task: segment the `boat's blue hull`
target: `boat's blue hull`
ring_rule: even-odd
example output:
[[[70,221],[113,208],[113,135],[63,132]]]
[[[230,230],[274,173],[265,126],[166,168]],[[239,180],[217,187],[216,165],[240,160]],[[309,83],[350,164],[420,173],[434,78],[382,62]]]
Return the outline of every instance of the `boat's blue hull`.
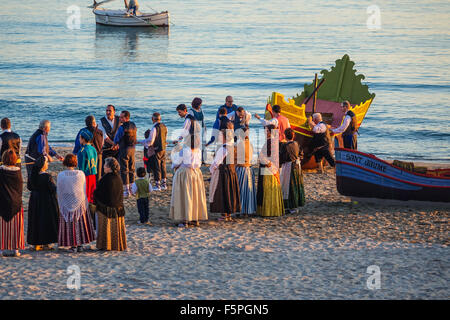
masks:
[[[349,149],[335,148],[336,162],[336,179],[338,192],[347,196],[371,198],[443,202],[450,202],[450,178],[442,177],[438,177],[410,172],[394,166],[372,155]]]

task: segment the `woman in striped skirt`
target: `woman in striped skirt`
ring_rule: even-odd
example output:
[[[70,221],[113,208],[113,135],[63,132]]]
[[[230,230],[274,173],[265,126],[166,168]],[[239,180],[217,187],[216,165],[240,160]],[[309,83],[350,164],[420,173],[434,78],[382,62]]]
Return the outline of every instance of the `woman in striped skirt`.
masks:
[[[61,247],[70,247],[72,252],[79,252],[83,251],[82,245],[94,241],[95,237],[93,229],[93,223],[89,211],[89,207],[86,192],[86,179],[84,173],[79,170],[74,170],[77,166],[77,157],[72,154],[67,154],[62,164],[68,169],[58,174],[57,183],[57,193],[60,212],[59,221],[58,245]]]
[[[24,223],[22,201],[23,180],[20,168],[16,166],[17,156],[13,149],[8,149],[3,153],[2,158],[3,165],[0,166],[0,251],[2,251],[4,256],[20,256],[19,250],[24,249]]]
[[[256,195],[255,178],[251,166],[253,155],[253,148],[249,138],[249,130],[247,126],[237,130],[236,133],[238,140],[236,146],[235,160],[236,166],[236,173],[238,178],[240,194],[241,214],[248,215],[254,214],[256,211]]]

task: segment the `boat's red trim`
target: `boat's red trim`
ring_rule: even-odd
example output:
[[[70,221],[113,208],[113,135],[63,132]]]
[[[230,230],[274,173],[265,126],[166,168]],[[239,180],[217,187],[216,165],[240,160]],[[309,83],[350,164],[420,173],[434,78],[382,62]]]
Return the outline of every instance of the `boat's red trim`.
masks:
[[[306,135],[311,136],[313,135],[312,131],[299,127],[291,125],[291,128],[295,131],[297,131],[301,133]]]
[[[404,183],[408,184],[422,187],[435,188],[450,188],[450,186],[439,186],[422,184],[408,181],[404,180],[391,176],[372,170],[353,163],[348,162],[339,160],[336,160],[336,163],[344,164],[353,166],[364,170],[373,173],[384,177],[390,179],[398,181]]]
[[[443,177],[425,174],[418,173],[409,171],[402,168],[396,166],[384,160],[378,158],[372,154],[369,154],[361,152],[357,150],[350,149],[344,148],[335,148],[335,150],[342,151],[346,151],[356,153],[379,161],[394,168],[398,169],[407,173],[413,174],[414,175],[432,178],[439,179],[450,180],[450,177]]]

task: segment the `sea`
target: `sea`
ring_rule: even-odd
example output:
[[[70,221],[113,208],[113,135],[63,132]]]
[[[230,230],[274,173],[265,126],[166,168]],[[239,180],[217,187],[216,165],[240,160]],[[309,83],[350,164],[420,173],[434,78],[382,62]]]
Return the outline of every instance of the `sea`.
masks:
[[[235,103],[253,113],[263,114],[267,100],[275,90],[289,98],[301,93],[305,83],[311,83],[316,72],[331,68],[346,53],[355,64],[356,73],[366,76],[363,81],[376,96],[359,130],[358,149],[383,158],[416,161],[450,162],[450,1],[310,1],[202,0],[180,1],[139,1],[141,12],[170,11],[170,28],[138,28],[103,27],[96,24],[90,1],[58,0],[0,1],[0,117],[8,117],[25,144],[42,119],[51,119],[52,127],[49,138],[52,145],[72,145],[78,130],[83,127],[85,116],[92,114],[98,119],[104,115],[106,104],[113,104],[119,110],[129,110],[138,128],[138,138],[143,138],[145,130],[151,127],[151,114],[157,110],[172,133],[183,124],[174,108],[181,103],[189,105],[194,97],[202,97],[207,127],[212,127],[218,107],[223,104],[227,95],[232,95]],[[116,0],[101,5],[107,8],[118,9],[123,7],[123,1]],[[261,129],[258,121],[253,119],[250,127]]]

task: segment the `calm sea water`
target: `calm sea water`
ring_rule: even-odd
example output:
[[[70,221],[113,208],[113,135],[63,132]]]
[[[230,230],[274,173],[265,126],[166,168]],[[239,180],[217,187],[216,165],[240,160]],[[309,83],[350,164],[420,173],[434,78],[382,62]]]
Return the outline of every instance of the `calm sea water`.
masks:
[[[137,125],[139,138],[151,124],[150,117],[153,111],[160,111],[170,131],[183,125],[174,109],[180,103],[189,104],[194,96],[202,97],[207,124],[211,127],[218,107],[224,103],[225,95],[233,95],[235,103],[253,112],[263,113],[266,101],[274,90],[290,97],[301,92],[304,83],[311,82],[316,72],[334,65],[334,61],[347,53],[356,64],[355,69],[366,76],[365,82],[376,96],[360,130],[358,149],[386,158],[441,161],[450,161],[450,29],[450,1],[379,1],[375,3],[364,1],[197,1],[141,1],[141,11],[169,10],[173,24],[169,29],[130,30],[96,26],[88,1],[25,0],[17,3],[0,1],[0,117],[8,116],[13,121],[13,127],[26,141],[44,117],[52,120],[51,142],[58,143],[71,143],[89,113],[101,118],[107,104],[112,103],[120,110],[129,109]],[[380,8],[381,30],[369,30],[367,7],[376,4]],[[66,9],[72,5],[80,6],[80,30],[70,30],[66,24],[69,14]],[[113,1],[104,6],[110,8],[121,8],[123,1]]]

